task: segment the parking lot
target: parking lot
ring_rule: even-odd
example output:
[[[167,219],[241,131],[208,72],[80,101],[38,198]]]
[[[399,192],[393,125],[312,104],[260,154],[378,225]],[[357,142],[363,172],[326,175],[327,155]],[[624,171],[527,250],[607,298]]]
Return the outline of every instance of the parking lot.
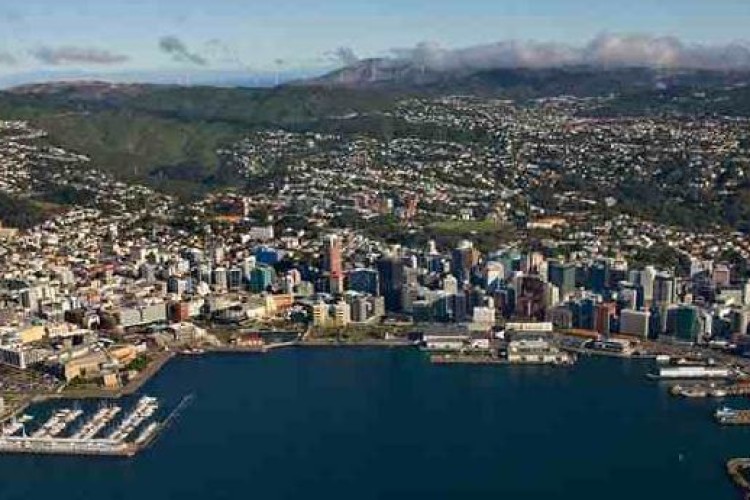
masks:
[[[34,393],[53,392],[61,385],[60,381],[51,375],[28,370],[20,370],[10,367],[0,365],[0,394],[22,394],[29,395]]]

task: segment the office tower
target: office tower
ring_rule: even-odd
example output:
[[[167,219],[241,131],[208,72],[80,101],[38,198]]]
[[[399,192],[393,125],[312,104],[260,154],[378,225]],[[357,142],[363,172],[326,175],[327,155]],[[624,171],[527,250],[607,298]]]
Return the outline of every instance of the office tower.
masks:
[[[463,293],[459,293],[448,298],[451,304],[452,314],[454,321],[460,323],[466,322],[468,319],[469,310],[467,296]]]
[[[619,304],[622,309],[629,309],[642,310],[644,306],[644,294],[642,285],[629,282],[619,282]]]
[[[643,287],[644,299],[647,302],[653,300],[653,292],[654,282],[657,274],[656,269],[652,266],[648,266],[639,273],[639,278],[638,283]]]
[[[341,241],[339,237],[335,235],[330,235],[325,239],[323,261],[323,269],[328,272],[333,276],[343,276],[343,271],[341,253]]]
[[[667,311],[667,334],[674,336],[676,339],[688,342],[696,342],[701,332],[701,327],[700,314],[698,308],[688,305],[670,307]]]
[[[518,315],[524,318],[529,319],[543,320],[546,316],[546,306],[548,299],[547,283],[546,283],[536,276],[521,276],[518,280],[516,300],[516,311]]]
[[[486,264],[484,271],[484,286],[486,289],[491,291],[500,286],[505,277],[505,270],[502,262],[492,261]]]
[[[608,262],[600,260],[593,263],[589,269],[589,289],[598,294],[603,294],[607,286],[609,278],[609,266]]]
[[[256,293],[260,293],[266,290],[273,282],[273,275],[274,273],[272,268],[265,266],[258,266],[250,272],[249,287],[251,292]]]
[[[443,289],[447,294],[452,295],[457,295],[459,288],[459,284],[457,279],[453,276],[446,276],[443,280]]]
[[[457,248],[452,251],[452,263],[451,268],[453,274],[461,285],[469,281],[474,258],[474,249],[471,242],[463,240]]]
[[[673,276],[668,273],[660,273],[655,276],[653,283],[653,292],[652,301],[654,305],[661,306],[667,306],[675,302],[675,281]]]
[[[595,316],[594,329],[603,336],[608,336],[611,332],[612,321],[616,313],[616,304],[612,302],[608,302],[606,303],[601,303],[596,305],[595,310]]]
[[[358,268],[348,272],[347,279],[348,285],[348,289],[362,293],[373,295],[379,295],[379,278],[377,270],[366,268]]]
[[[400,312],[402,308],[401,303],[401,291],[403,287],[404,275],[403,264],[399,259],[392,256],[385,256],[377,261],[377,266],[379,281],[380,293],[385,299],[386,310],[389,312]]]
[[[636,336],[645,339],[649,337],[650,313],[647,311],[638,311],[630,309],[625,309],[621,311],[620,318],[620,328],[619,330],[621,334]]]
[[[569,294],[575,290],[576,274],[575,265],[563,263],[556,261],[550,261],[548,264],[548,281],[552,284],[559,288],[561,298],[565,298]]]

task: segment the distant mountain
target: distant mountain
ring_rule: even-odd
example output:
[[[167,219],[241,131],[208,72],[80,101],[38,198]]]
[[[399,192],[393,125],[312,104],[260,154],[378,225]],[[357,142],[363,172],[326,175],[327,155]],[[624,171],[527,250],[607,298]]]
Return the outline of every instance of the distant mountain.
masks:
[[[606,68],[587,66],[544,68],[508,68],[473,70],[463,69],[444,71],[419,66],[413,62],[387,59],[368,59],[319,77],[292,83],[296,85],[386,90],[404,92],[449,93],[522,97],[554,96],[558,95],[595,96],[653,90],[668,90],[672,88],[693,88],[697,89],[736,86],[750,83],[750,71],[685,70],[642,68]]]

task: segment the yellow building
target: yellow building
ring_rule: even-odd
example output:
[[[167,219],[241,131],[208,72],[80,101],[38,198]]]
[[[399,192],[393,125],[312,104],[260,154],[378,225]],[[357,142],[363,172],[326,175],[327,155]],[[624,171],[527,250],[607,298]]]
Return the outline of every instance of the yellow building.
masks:
[[[100,376],[102,366],[108,362],[108,358],[106,354],[102,352],[97,352],[73,359],[67,362],[64,367],[64,375],[67,382],[79,377],[83,379],[90,379]]]
[[[323,327],[327,326],[329,322],[329,307],[325,302],[320,302],[312,306],[313,326]]]
[[[37,326],[33,326],[27,327],[19,331],[19,336],[23,344],[28,344],[40,341],[45,337],[46,333],[44,326],[39,325]]]
[[[127,365],[133,361],[137,358],[137,351],[134,345],[123,345],[121,346],[115,346],[111,347],[108,351],[111,356],[121,365]]]

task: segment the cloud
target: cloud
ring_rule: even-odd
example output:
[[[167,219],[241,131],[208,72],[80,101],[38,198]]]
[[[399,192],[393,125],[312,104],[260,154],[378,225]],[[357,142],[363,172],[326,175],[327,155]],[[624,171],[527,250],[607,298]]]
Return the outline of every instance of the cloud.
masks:
[[[743,41],[725,45],[688,44],[676,38],[637,34],[627,35],[601,34],[583,46],[574,46],[569,44],[511,40],[459,49],[446,49],[433,42],[424,42],[410,48],[391,49],[392,56],[385,62],[407,62],[424,69],[441,70],[518,68],[516,67],[540,68],[585,65],[608,67],[638,67],[704,69],[750,69],[750,46]]]
[[[0,20],[1,20],[9,24],[15,24],[24,22],[25,18],[21,13],[15,10],[9,9],[0,10]]]
[[[55,48],[43,46],[32,51],[32,55],[38,60],[43,63],[51,65],[55,65],[74,64],[79,63],[84,64],[107,65],[122,63],[129,60],[128,56],[121,54],[113,53],[109,51],[95,48],[85,47],[66,46]]]
[[[18,62],[15,56],[8,52],[0,51],[0,65],[14,65]]]
[[[164,36],[159,41],[159,48],[164,52],[171,55],[172,59],[179,62],[189,63],[197,65],[204,66],[208,64],[208,62],[205,58],[198,54],[190,51],[184,42],[175,36]]]
[[[345,66],[350,66],[356,64],[360,59],[353,50],[352,48],[343,46],[338,48],[334,51],[329,53],[332,59],[334,59],[338,62]]]

